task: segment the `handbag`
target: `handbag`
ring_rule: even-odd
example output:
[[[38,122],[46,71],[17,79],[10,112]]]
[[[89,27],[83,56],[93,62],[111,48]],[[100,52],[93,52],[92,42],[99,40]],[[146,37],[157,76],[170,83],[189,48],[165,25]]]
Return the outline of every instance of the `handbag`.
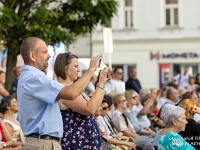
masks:
[[[24,143],[25,142],[25,138],[23,133],[21,128],[19,132],[19,133],[21,141]]]
[[[114,144],[116,145],[111,144],[112,147],[114,147],[114,150],[130,150],[130,147],[129,147],[125,145],[120,145]],[[134,142],[133,138],[132,137],[122,136],[122,138],[120,138],[120,140],[128,142]]]

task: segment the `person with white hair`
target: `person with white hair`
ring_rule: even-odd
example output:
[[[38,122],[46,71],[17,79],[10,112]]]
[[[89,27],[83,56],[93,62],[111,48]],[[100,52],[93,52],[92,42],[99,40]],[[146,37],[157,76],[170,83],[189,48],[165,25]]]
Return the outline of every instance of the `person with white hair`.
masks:
[[[158,136],[157,143],[158,141],[158,150],[169,150],[173,149],[184,150],[195,150],[195,148],[189,144],[178,134],[180,131],[184,131],[186,126],[187,122],[185,114],[185,109],[182,108],[178,106],[174,106],[172,104],[170,108],[169,106],[161,115],[162,120],[163,118],[164,126],[165,128],[159,131]]]

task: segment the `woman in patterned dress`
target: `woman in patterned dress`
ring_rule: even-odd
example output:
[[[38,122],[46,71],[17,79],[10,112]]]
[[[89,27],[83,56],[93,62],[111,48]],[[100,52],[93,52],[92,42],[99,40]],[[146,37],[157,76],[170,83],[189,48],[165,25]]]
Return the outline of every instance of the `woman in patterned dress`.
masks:
[[[168,108],[162,113],[161,118],[163,119],[165,128],[163,130],[159,130],[158,135],[158,150],[173,150],[171,149],[178,150],[195,150],[195,148],[189,144],[178,134],[180,131],[184,131],[186,126],[187,122],[184,109],[178,106],[172,106]]]
[[[71,101],[63,100],[59,100],[59,108],[60,106],[63,122],[63,137],[61,140],[61,145],[63,150],[85,150],[83,149],[92,150],[100,150],[101,148],[100,137],[97,124],[96,123],[94,114],[100,105],[104,95],[104,86],[107,80],[108,80],[107,75],[108,69],[104,68],[100,74],[99,81],[96,89],[92,97],[90,98],[84,93]],[[58,78],[58,82],[67,85],[73,84],[73,82],[77,79],[79,71],[78,64],[78,57],[70,52],[67,53],[59,54],[56,59],[54,67],[54,71]]]

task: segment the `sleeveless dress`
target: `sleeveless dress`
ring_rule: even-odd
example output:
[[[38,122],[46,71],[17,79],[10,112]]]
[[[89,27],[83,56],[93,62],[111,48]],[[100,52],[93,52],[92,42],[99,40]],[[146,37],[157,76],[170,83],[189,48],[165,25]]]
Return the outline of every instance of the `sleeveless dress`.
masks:
[[[21,135],[22,130],[20,126],[6,119],[4,119],[4,122],[9,124],[11,124],[9,125],[13,127],[12,140],[15,141],[22,141],[21,137],[20,133]]]
[[[61,142],[62,150],[101,150],[100,134],[99,133],[97,124],[94,115],[88,116],[82,115],[76,112],[69,108],[70,109],[65,110],[61,110],[61,113],[63,121],[63,136],[61,140]],[[84,97],[83,95],[82,95],[85,100],[87,101]]]

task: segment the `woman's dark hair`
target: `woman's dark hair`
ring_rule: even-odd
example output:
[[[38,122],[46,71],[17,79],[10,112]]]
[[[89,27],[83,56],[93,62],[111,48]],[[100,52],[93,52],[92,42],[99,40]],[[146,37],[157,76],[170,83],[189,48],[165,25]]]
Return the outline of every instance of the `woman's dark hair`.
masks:
[[[106,101],[108,105],[109,109],[111,107],[112,103],[112,97],[108,96],[109,95],[104,95],[103,101]]]
[[[191,99],[193,94],[197,94],[193,91],[189,92],[187,92],[183,94],[182,99],[177,103],[176,104],[177,107],[183,100],[187,99]]]
[[[11,102],[12,101],[14,97],[11,95],[3,97],[1,101],[0,108],[2,113],[6,113],[4,112],[7,111],[7,109],[8,111],[7,106],[10,106]]]
[[[72,53],[70,52],[66,52],[68,53],[61,53],[57,55],[54,66],[54,71],[57,77],[59,77],[63,79],[64,80],[66,79],[65,68],[66,70],[65,66],[67,66],[72,62],[70,61],[74,58],[77,58],[78,60],[78,57]]]
[[[1,70],[0,71],[0,76],[3,72],[5,75],[5,72]]]
[[[200,74],[200,73],[197,73],[195,78],[195,82],[196,84],[200,84],[199,80],[198,82],[198,77]]]

